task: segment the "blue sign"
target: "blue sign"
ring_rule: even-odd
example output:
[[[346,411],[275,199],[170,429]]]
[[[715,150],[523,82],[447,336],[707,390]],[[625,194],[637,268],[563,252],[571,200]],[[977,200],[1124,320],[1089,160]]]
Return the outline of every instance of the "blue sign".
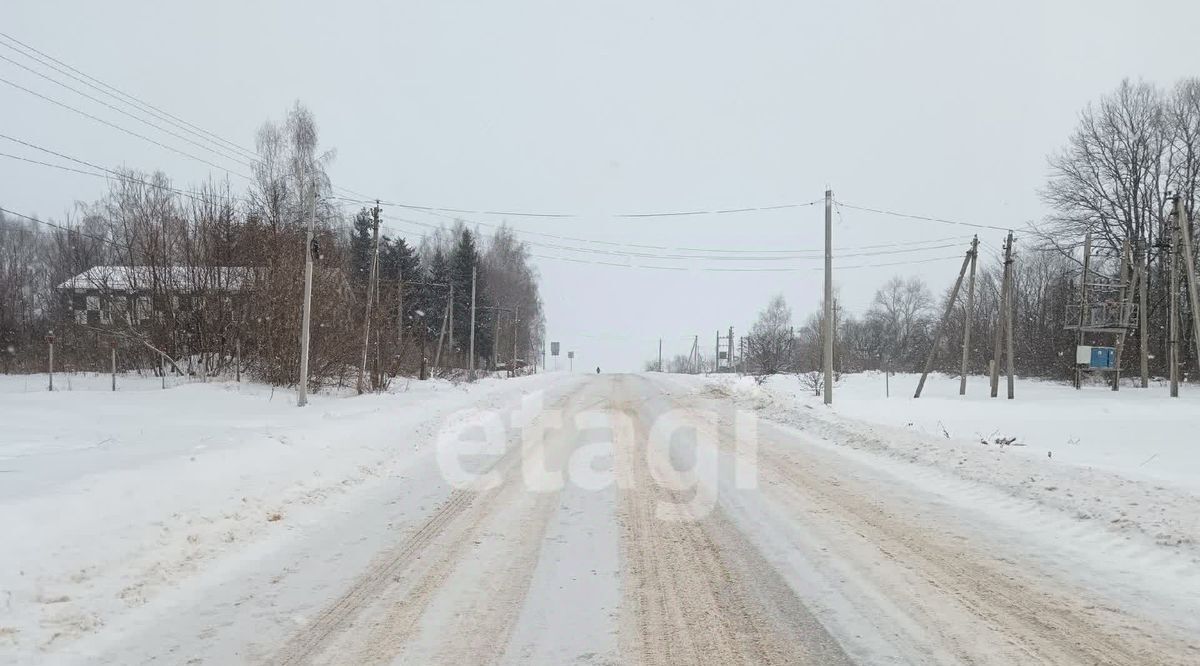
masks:
[[[1090,368],[1112,370],[1115,366],[1115,349],[1111,347],[1092,347],[1089,365]]]

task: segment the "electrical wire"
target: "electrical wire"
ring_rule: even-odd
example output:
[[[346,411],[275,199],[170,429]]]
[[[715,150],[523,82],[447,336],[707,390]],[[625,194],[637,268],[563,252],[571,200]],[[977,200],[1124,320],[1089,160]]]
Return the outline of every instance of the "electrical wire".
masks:
[[[55,79],[7,57],[0,53],[0,60],[6,61],[31,73],[123,115],[169,135],[221,157],[234,161],[244,166],[253,167],[253,163],[239,156],[234,156],[225,151],[216,149],[193,140],[178,133],[140,117]]]
[[[996,226],[951,220],[929,216],[909,214],[883,209],[855,205],[844,202],[838,202],[845,207],[851,209],[909,219],[955,225],[977,228],[998,230],[1001,231],[1011,231],[1010,228]]]
[[[753,262],[798,260],[803,261],[814,261],[823,259],[823,255],[759,256],[695,255],[665,254],[656,254],[641,252],[626,252],[589,248],[527,240],[523,240],[528,245],[549,249],[591,254],[598,254],[632,259],[706,261],[736,261]],[[931,246],[861,252],[838,255],[841,258],[900,254],[950,248],[958,245],[958,242]],[[443,226],[392,216],[383,216],[384,220],[433,229],[443,229]]]
[[[185,151],[161,142],[142,134],[81,110],[73,106],[37,92],[4,78],[0,77],[1,82],[34,96],[83,116],[117,130],[148,142],[170,151],[228,173],[238,176],[247,180],[253,180],[251,177],[191,154]]]
[[[8,34],[0,32],[0,37],[19,45],[21,49],[0,41],[0,46],[3,46],[110,97],[140,110],[147,114],[199,137],[209,136],[219,142],[252,158],[257,158],[256,152],[248,149],[197,126],[121,90],[15,38]]]
[[[64,231],[102,242],[124,250],[133,251],[132,246],[126,245],[104,237],[77,229],[74,229],[43,220],[21,213],[6,208],[0,207],[0,212],[17,216],[36,224],[46,226]]]

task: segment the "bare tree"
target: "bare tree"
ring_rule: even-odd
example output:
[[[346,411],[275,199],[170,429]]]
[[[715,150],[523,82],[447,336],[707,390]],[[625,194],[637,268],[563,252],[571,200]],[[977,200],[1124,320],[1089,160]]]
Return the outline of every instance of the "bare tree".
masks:
[[[885,347],[879,350],[883,357],[879,361],[887,364],[889,368],[916,370],[928,346],[927,337],[932,315],[932,295],[923,281],[916,277],[903,278],[896,275],[876,291],[871,305],[866,314],[866,318],[882,335]]]
[[[788,371],[793,367],[795,340],[792,328],[791,311],[782,295],[776,295],[759,315],[747,339],[746,360],[753,373],[761,377]]]

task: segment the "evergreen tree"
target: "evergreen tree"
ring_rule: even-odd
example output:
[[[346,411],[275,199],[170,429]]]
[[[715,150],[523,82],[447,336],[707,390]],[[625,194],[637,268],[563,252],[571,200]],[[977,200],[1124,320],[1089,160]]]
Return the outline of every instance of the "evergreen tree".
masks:
[[[450,264],[441,250],[436,249],[431,259],[427,279],[428,284],[422,290],[421,301],[427,335],[435,339],[441,327],[442,319],[446,309],[446,288],[432,285],[450,284]]]
[[[383,302],[394,302],[398,282],[403,280],[405,330],[413,330],[416,314],[423,306],[422,300],[423,294],[419,285],[423,278],[420,259],[412,247],[408,245],[404,239],[400,237],[393,239],[385,236],[381,238],[380,257],[380,288],[384,291]]]
[[[371,210],[364,207],[357,213],[353,222],[350,241],[350,282],[357,288],[364,288],[369,278],[371,262],[373,230],[373,221]]]

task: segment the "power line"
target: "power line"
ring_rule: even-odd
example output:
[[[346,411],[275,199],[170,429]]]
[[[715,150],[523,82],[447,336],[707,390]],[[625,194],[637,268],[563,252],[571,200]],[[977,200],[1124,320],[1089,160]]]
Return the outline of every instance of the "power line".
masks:
[[[197,197],[208,196],[203,193],[181,189],[137,178],[128,173],[104,167],[88,161],[79,159],[51,149],[0,133],[0,138],[79,164],[98,170],[103,173],[92,172],[6,153],[0,152],[1,156],[43,166],[81,174],[113,180],[123,180],[178,194],[198,202]],[[223,198],[238,201],[247,202],[246,198],[229,196]]]
[[[805,256],[811,254],[820,254],[824,250],[738,249],[651,245],[609,241],[531,231],[514,227],[503,223],[499,225],[461,217],[426,212],[433,216],[495,229],[506,229],[515,235],[534,236],[615,247],[665,251],[672,252],[724,254],[739,255],[752,254]],[[923,245],[968,239],[970,236],[953,236],[933,239],[853,246],[834,248],[840,251],[900,247],[914,245]],[[441,228],[440,226],[403,218],[390,218],[432,228]],[[374,203],[364,201],[339,198],[358,203]],[[692,258],[689,256],[681,255],[670,258]],[[773,260],[773,257],[764,257],[763,260]],[[625,252],[621,254],[639,254],[635,252]],[[729,257],[729,261],[739,257]]]
[[[978,228],[990,229],[1009,232],[1010,228],[952,220],[928,216],[903,213],[889,210],[854,205],[839,201],[838,203],[846,208],[909,219]]]
[[[485,215],[565,219],[598,216],[618,218],[643,218],[715,215],[760,211],[769,211],[812,206],[822,200],[798,203],[790,203],[767,206],[753,206],[725,209],[673,211],[622,213],[598,214],[588,214],[572,212],[561,213],[457,208],[411,204],[385,200],[379,200],[380,205],[429,212],[453,213],[473,215]],[[358,203],[374,205],[375,201],[364,199],[349,199]]]
[[[625,252],[534,241],[524,240],[526,244],[536,247],[590,254],[597,254],[637,259],[666,260],[707,261],[725,262],[730,261],[759,262],[770,261],[815,261],[823,258],[818,255],[795,254],[790,256],[746,256],[655,254],[642,252]],[[860,257],[910,253],[955,247],[956,243],[927,246],[860,252],[840,255],[844,257]],[[438,230],[446,227],[409,219],[390,216],[385,216],[384,220]]]
[[[256,152],[245,148],[150,104],[76,68],[5,33],[0,32],[0,37],[19,45],[24,51],[11,45],[0,42],[4,46],[95,90],[120,101],[197,136],[207,135],[231,148],[240,151],[251,158],[257,158]]]
[[[60,81],[0,54],[0,59],[8,62],[51,82],[134,120],[221,157],[235,161],[244,166],[253,167],[253,163],[239,156],[231,155],[225,151],[215,149],[133,114]]]
[[[156,140],[81,110],[71,105],[49,97],[1,77],[1,82],[56,105],[115,129],[181,155],[188,158],[208,165],[212,167],[243,178],[249,180],[254,180],[249,176],[235,171]]]
[[[660,266],[641,264],[623,264],[617,263],[531,253],[528,255],[535,258],[629,269],[642,269],[676,271],[719,272],[786,272],[790,273],[808,271],[821,271],[824,267],[736,268]],[[910,265],[962,259],[961,255],[953,255],[916,260],[852,265],[835,267],[839,270],[875,268],[905,265]]]
[[[105,243],[109,244],[115,247],[133,252],[132,246],[126,245],[105,237],[97,235],[77,229],[74,229],[43,220],[21,213],[1,207],[0,212],[17,216],[36,224],[50,227],[96,240]]]

